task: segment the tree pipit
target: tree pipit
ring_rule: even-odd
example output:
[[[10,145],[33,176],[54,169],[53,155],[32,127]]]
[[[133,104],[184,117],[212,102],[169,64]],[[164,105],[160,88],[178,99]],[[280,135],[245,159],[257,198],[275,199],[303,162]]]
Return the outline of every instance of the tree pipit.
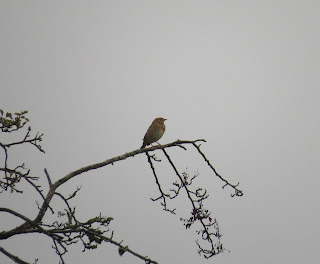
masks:
[[[159,144],[160,145],[157,141],[162,137],[164,133],[166,128],[164,122],[166,119],[165,119],[161,117],[154,119],[154,120],[148,129],[144,137],[143,142],[141,149],[155,142]]]

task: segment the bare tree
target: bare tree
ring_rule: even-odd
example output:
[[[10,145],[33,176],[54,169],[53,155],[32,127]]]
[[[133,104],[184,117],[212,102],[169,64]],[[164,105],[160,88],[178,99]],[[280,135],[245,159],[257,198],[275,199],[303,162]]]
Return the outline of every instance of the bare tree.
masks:
[[[137,252],[114,239],[114,231],[110,230],[110,223],[113,217],[95,216],[82,223],[77,217],[76,210],[71,204],[71,199],[75,197],[81,188],[77,188],[72,194],[64,194],[59,191],[59,187],[78,175],[97,169],[140,154],[145,154],[159,191],[159,196],[150,199],[155,202],[159,201],[164,211],[176,214],[176,208],[170,208],[170,201],[178,197],[181,193],[185,193],[190,205],[190,216],[179,218],[188,230],[192,225],[196,225],[196,232],[199,237],[196,241],[198,253],[207,259],[225,250],[221,242],[221,235],[218,223],[211,211],[206,208],[204,204],[209,195],[206,189],[193,186],[198,174],[191,175],[186,171],[180,172],[167,151],[168,148],[181,148],[187,151],[187,146],[192,146],[222,183],[222,188],[229,187],[232,191],[231,196],[242,196],[243,192],[237,188],[239,183],[234,185],[230,183],[220,175],[217,172],[200,148],[201,144],[206,140],[200,139],[187,141],[180,140],[164,145],[135,150],[113,158],[75,170],[62,177],[57,182],[52,182],[48,171],[44,168],[44,173],[48,186],[48,191],[44,192],[43,187],[39,182],[39,176],[33,176],[25,164],[17,164],[13,167],[9,166],[9,150],[25,144],[31,144],[40,152],[45,153],[41,146],[43,135],[39,132],[33,137],[30,126],[26,129],[25,136],[20,140],[8,143],[0,142],[3,153],[0,157],[1,166],[0,187],[1,194],[8,191],[12,193],[23,193],[21,182],[25,182],[33,187],[35,192],[39,194],[42,200],[41,204],[38,204],[38,211],[36,217],[32,219],[9,208],[0,208],[0,212],[9,214],[21,220],[22,224],[10,230],[4,230],[0,232],[0,239],[5,240],[11,237],[33,233],[46,235],[52,242],[60,263],[65,263],[64,258],[69,246],[80,241],[83,246],[83,251],[96,248],[103,243],[110,243],[116,246],[121,257],[126,251],[147,263],[158,263],[155,261]],[[13,114],[0,110],[0,129],[3,134],[12,133],[24,129],[29,120],[26,116],[27,111]],[[161,161],[156,157],[156,151],[162,151],[167,161],[171,166],[176,176],[171,189],[165,190],[162,186],[153,163]],[[65,205],[64,211],[57,211],[50,205],[54,196],[59,197]],[[0,252],[17,263],[28,263],[1,247]],[[58,220],[51,222],[44,222],[44,216],[49,212],[56,216]]]

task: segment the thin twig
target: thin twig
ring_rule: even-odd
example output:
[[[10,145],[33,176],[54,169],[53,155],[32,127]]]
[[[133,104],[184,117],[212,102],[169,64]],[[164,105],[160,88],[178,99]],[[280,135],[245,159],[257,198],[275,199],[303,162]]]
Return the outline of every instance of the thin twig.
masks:
[[[231,194],[232,198],[234,196],[242,196],[243,194],[243,192],[236,187],[240,184],[239,183],[235,185],[234,185],[230,183],[219,174],[217,172],[210,162],[206,157],[202,151],[200,149],[200,145],[199,147],[196,143],[192,143],[194,147],[195,147],[206,162],[211,169],[212,169],[216,176],[220,178],[225,184],[223,187],[224,189],[227,185],[228,186],[232,187],[235,191],[235,194]]]
[[[21,264],[30,264],[26,262],[14,255],[4,249],[5,248],[0,247],[0,252],[1,252],[12,260],[16,263]]]

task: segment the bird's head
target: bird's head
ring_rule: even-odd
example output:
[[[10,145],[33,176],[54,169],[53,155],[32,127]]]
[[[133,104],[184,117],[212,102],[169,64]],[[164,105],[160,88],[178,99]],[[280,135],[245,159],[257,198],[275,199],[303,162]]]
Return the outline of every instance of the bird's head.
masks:
[[[167,119],[160,117],[157,118],[153,121],[154,123],[163,124],[166,119],[167,121]]]

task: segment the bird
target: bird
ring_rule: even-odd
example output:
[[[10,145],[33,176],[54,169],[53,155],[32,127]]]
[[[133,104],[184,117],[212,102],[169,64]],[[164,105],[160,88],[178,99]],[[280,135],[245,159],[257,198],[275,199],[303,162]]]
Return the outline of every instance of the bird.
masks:
[[[157,141],[162,137],[164,133],[166,128],[164,122],[167,119],[160,117],[157,118],[156,117],[148,129],[143,139],[143,143],[140,149],[144,148],[148,145],[152,144],[152,143],[156,142],[160,145]]]

